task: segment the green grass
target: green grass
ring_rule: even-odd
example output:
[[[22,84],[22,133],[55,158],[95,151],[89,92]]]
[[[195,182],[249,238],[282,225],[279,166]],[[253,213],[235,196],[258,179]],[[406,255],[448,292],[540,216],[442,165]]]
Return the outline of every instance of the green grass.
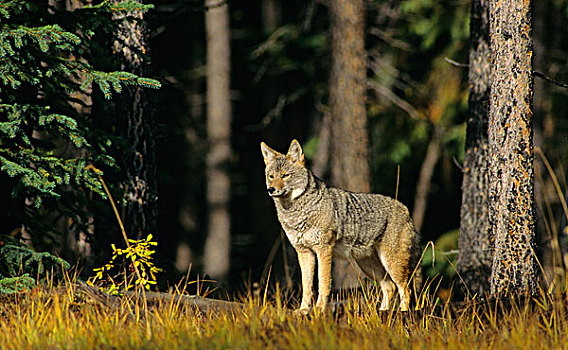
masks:
[[[423,310],[406,313],[397,312],[379,313],[374,310],[379,299],[375,290],[351,293],[343,304],[344,310],[335,315],[314,315],[299,318],[283,306],[291,299],[275,290],[272,297],[261,295],[239,298],[244,305],[241,311],[204,313],[172,301],[164,301],[149,307],[147,315],[143,309],[143,303],[135,304],[123,298],[114,306],[102,306],[80,295],[70,285],[57,288],[49,287],[0,300],[0,349],[179,349],[271,349],[276,348],[299,349],[469,349],[554,349],[568,346],[568,327],[566,321],[566,304],[543,293],[527,302],[521,300],[478,304],[474,302],[456,304],[444,303],[437,299],[426,299]]]

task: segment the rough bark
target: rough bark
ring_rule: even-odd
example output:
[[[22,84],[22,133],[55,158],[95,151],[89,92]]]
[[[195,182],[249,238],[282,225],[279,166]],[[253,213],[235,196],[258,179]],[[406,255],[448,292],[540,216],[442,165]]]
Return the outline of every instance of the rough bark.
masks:
[[[532,109],[533,81],[532,66],[533,60],[532,39],[531,6],[530,1],[503,0],[490,2],[490,31],[492,55],[490,110],[489,129],[489,219],[491,234],[495,236],[495,247],[491,277],[491,295],[497,296],[527,292],[536,294],[537,286],[537,273],[534,252],[535,234],[533,143],[533,118]]]
[[[473,295],[483,295],[489,292],[489,279],[491,272],[494,239],[489,229],[488,206],[488,135],[490,80],[490,53],[489,20],[489,0],[474,0],[472,4],[470,27],[471,43],[469,58],[469,94],[468,99],[469,115],[467,121],[466,140],[463,167],[462,197],[458,265],[458,271],[465,285],[467,291]]]
[[[115,98],[117,113],[125,122],[119,123],[120,133],[126,140],[125,158],[121,163],[123,181],[121,185],[124,191],[125,205],[123,209],[123,222],[130,237],[140,237],[149,233],[157,234],[157,191],[155,145],[154,131],[155,127],[154,114],[147,91],[140,87],[125,87],[122,93]],[[141,76],[147,76],[148,64],[145,57],[148,53],[148,30],[143,13],[137,12],[127,15],[136,19],[125,18],[124,14],[116,13],[114,18],[121,21],[114,44],[114,51],[119,57],[121,65],[120,69]],[[113,0],[116,4],[121,1]]]
[[[222,280],[226,278],[230,265],[230,218],[229,211],[230,189],[230,179],[228,165],[231,152],[230,136],[231,124],[230,79],[230,39],[229,12],[227,3],[217,6],[218,2],[213,0],[206,0],[205,5],[210,7],[205,14],[205,21],[207,41],[207,89],[206,93],[207,107],[207,128],[209,147],[206,161],[207,173],[207,198],[209,214],[208,219],[208,234],[205,245],[203,261],[205,273],[216,279]]]
[[[331,29],[332,60],[330,78],[330,95],[331,131],[332,140],[331,147],[331,169],[332,183],[338,187],[357,192],[370,192],[368,150],[368,139],[367,120],[365,104],[366,92],[366,67],[365,62],[366,54],[364,44],[364,18],[365,10],[363,0],[331,0],[329,9]],[[357,275],[353,270],[348,262],[336,260],[333,275],[335,288],[355,287],[357,283]]]

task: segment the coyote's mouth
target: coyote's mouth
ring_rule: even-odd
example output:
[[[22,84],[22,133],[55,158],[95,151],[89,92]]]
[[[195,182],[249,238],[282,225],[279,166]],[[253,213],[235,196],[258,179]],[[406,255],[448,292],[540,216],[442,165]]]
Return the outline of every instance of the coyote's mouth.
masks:
[[[283,189],[284,190],[278,191],[276,189],[270,188],[268,190],[268,193],[271,197],[276,198],[285,196],[287,193],[287,191]]]

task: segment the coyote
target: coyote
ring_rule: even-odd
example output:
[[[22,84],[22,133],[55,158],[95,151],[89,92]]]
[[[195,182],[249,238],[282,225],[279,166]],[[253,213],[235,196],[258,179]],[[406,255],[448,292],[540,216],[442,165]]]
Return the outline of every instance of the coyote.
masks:
[[[297,252],[302,276],[302,300],[298,312],[306,313],[311,309],[313,281],[316,258],[318,262],[318,296],[315,308],[325,311],[331,285],[331,269],[332,255],[344,257],[355,263],[366,275],[379,283],[382,293],[380,310],[388,310],[396,290],[400,298],[400,309],[404,311],[408,310],[410,298],[410,280],[413,279],[415,291],[421,286],[421,270],[417,268],[419,252],[419,238],[407,208],[397,200],[378,194],[356,193],[327,186],[306,167],[303,151],[298,141],[293,139],[286,155],[275,151],[262,142],[261,149],[265,164],[266,185],[268,193],[274,200],[278,218],[289,240]]]

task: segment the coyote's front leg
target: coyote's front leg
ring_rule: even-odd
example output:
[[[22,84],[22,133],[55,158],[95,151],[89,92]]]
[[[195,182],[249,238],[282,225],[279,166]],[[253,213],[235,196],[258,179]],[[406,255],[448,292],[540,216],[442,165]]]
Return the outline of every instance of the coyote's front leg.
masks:
[[[332,260],[333,244],[318,247],[317,251],[316,251],[318,259],[318,296],[316,306],[322,313],[326,310],[328,299],[330,293],[331,287],[331,274]]]
[[[302,298],[301,305],[298,311],[303,314],[307,314],[309,311],[312,304],[313,290],[313,281],[315,266],[315,255],[312,251],[305,249],[307,250],[297,250],[299,263],[300,264],[302,279]]]

